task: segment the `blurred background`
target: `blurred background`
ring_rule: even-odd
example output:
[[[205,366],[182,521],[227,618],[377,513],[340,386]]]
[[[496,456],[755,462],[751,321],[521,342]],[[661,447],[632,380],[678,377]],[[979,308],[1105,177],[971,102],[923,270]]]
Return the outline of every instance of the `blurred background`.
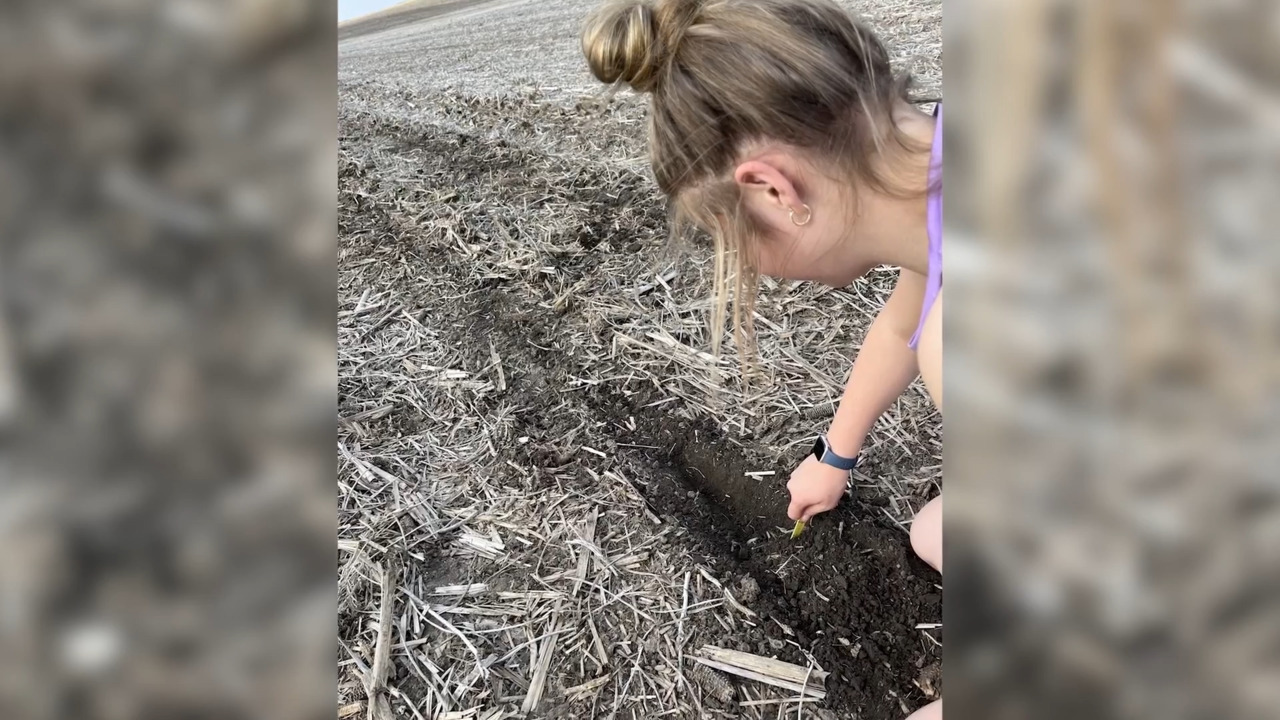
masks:
[[[333,447],[335,410],[335,7],[301,0],[76,0],[54,3],[13,0],[0,10],[0,718],[332,718],[334,713],[335,499]]]
[[[953,718],[1253,718],[1280,717],[1280,536],[1277,350],[1280,329],[1276,232],[1280,135],[1280,7],[1276,3],[1137,0],[1045,1],[948,0],[944,13],[947,126],[947,397],[945,662],[947,710]]]
[[[50,3],[10,0],[0,10],[0,718],[331,717],[334,711],[335,124],[334,5],[293,0],[121,0]],[[1280,489],[1277,220],[1280,191],[1280,11],[1275,3],[1132,0],[948,0],[944,13],[948,161],[947,479],[946,688],[952,718],[1280,717]]]

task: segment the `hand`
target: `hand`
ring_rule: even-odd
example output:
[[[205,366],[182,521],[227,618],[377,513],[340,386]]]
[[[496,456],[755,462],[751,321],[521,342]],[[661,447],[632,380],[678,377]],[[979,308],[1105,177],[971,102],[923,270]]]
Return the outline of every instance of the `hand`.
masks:
[[[819,462],[815,457],[810,456],[793,472],[787,486],[792,499],[787,513],[790,519],[808,521],[816,514],[833,509],[837,505],[845,490],[849,476],[848,472]]]

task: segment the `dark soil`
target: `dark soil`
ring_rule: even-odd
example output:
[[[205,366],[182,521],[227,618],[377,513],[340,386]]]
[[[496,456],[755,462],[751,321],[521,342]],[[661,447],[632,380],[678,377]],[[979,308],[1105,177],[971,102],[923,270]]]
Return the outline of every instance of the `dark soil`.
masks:
[[[754,449],[747,438],[730,437],[706,422],[678,417],[665,406],[645,407],[659,397],[650,385],[599,386],[567,393],[570,363],[555,341],[573,319],[546,306],[547,297],[531,297],[475,271],[473,260],[454,255],[448,245],[411,240],[413,228],[382,208],[363,204],[359,190],[387,180],[369,158],[343,166],[340,199],[343,222],[358,222],[362,235],[402,239],[404,263],[414,268],[400,292],[420,302],[410,313],[431,313],[450,334],[440,340],[459,346],[474,370],[490,363],[490,341],[504,360],[507,392],[477,403],[477,412],[516,405],[514,434],[531,439],[502,451],[524,467],[562,469],[575,462],[572,449],[560,444],[571,431],[598,444],[621,466],[659,516],[687,530],[680,542],[693,542],[709,567],[760,617],[756,624],[731,637],[710,619],[699,631],[703,641],[804,664],[803,648],[829,673],[826,708],[848,718],[899,718],[930,700],[916,682],[941,690],[936,676],[941,652],[914,625],[941,620],[940,576],[913,555],[905,532],[888,520],[883,497],[849,496],[839,508],[816,519],[801,539],[789,540],[785,480],[803,454],[778,458]],[[357,158],[375,147],[412,151],[422,186],[453,189],[466,199],[559,192],[587,217],[604,218],[612,228],[643,225],[649,236],[661,235],[662,214],[646,189],[601,182],[584,166],[580,182],[567,187],[545,172],[551,161],[533,151],[433,127],[382,125],[365,118],[363,123],[344,119],[342,147]],[[464,301],[443,306],[438,287],[422,283],[424,276],[448,284]],[[409,432],[415,420],[410,413],[397,413],[386,421]],[[864,468],[871,475],[899,470],[872,457]],[[592,255],[572,259],[583,278],[592,274]],[[763,481],[744,475],[748,471],[776,471]],[[491,222],[504,223],[498,201]],[[583,236],[577,241],[593,247],[599,238]],[[404,188],[409,202],[417,190]]]
[[[941,621],[941,577],[911,551],[906,534],[891,524],[877,502],[849,497],[835,510],[818,517],[798,540],[790,540],[785,479],[803,455],[770,462],[735,444],[706,424],[680,420],[647,405],[654,399],[644,392],[625,398],[603,390],[588,397],[593,416],[611,426],[619,443],[660,447],[636,459],[647,470],[633,478],[657,515],[673,518],[692,533],[730,587],[749,577],[759,589],[756,599],[745,603],[761,616],[763,624],[723,645],[804,664],[804,658],[786,641],[793,641],[809,652],[832,676],[827,682],[829,709],[854,711],[862,718],[897,718],[927,701],[915,682],[925,675],[939,692],[937,673],[940,655],[914,624]],[[576,414],[546,422],[550,436],[580,424]],[[771,479],[755,480],[745,471],[775,470]],[[517,330],[519,322],[498,322],[499,331]],[[712,623],[708,630],[723,635],[723,629]],[[634,419],[638,430],[628,431],[628,419]],[[549,396],[532,401],[546,404]]]

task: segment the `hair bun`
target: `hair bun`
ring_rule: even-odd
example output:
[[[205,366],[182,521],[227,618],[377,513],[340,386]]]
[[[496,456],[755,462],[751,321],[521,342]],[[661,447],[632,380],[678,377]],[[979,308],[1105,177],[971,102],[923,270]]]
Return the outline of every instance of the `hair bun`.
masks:
[[[601,82],[612,84],[620,81],[628,83],[636,91],[647,92],[653,89],[660,65],[658,30],[654,8],[639,1],[608,4],[592,14],[585,24],[582,36],[582,48],[592,72]]]

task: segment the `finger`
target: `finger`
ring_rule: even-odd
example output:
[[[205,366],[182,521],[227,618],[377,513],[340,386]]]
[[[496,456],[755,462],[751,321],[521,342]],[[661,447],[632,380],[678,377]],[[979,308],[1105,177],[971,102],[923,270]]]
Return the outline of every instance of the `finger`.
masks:
[[[806,507],[801,519],[807,523],[816,515],[831,510],[835,505],[828,505],[825,503],[816,503]]]
[[[795,500],[790,505],[788,509],[788,518],[794,520],[800,520],[808,509],[808,504],[799,500]]]

